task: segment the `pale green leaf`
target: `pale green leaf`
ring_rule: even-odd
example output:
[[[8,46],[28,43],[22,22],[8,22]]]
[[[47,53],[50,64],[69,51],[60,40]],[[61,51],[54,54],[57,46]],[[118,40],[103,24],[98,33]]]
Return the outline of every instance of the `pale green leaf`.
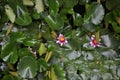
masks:
[[[31,1],[33,0],[23,0],[23,4],[29,6],[33,6],[35,4]]]
[[[51,69],[51,80],[58,80],[53,67]]]
[[[39,49],[39,54],[40,56],[44,54],[45,53],[47,49],[43,43],[41,43]]]
[[[42,0],[35,0],[35,8],[37,11],[39,13],[44,11],[44,5]]]
[[[6,5],[5,7],[5,11],[8,17],[12,23],[14,23],[16,16],[12,9],[9,5]]]

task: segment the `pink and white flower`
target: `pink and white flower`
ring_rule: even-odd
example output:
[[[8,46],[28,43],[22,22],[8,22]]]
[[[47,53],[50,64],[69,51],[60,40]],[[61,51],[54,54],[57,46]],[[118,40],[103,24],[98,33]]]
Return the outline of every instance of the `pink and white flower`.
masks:
[[[101,43],[96,40],[95,35],[92,35],[91,38],[90,45],[93,47],[99,47]]]
[[[59,43],[61,46],[67,43],[68,43],[67,39],[65,38],[63,34],[59,34],[58,39],[57,37],[58,41],[57,39],[56,43]]]

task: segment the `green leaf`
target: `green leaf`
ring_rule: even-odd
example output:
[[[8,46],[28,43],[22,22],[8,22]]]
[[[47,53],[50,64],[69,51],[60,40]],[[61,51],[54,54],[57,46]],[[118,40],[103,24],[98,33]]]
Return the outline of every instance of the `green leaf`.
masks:
[[[103,55],[107,58],[109,59],[113,59],[117,56],[117,52],[115,50],[111,49],[109,49],[101,51],[102,55]]]
[[[18,64],[17,67],[19,75],[24,78],[34,78],[35,77],[37,73],[37,68],[38,70],[36,59],[30,56],[26,56],[22,58]],[[26,63],[27,63],[27,64],[26,65]]]
[[[25,39],[23,42],[24,45],[27,46],[34,46],[35,45],[37,41],[34,39]]]
[[[31,17],[26,13],[21,15],[17,18],[16,17],[15,23],[19,25],[24,26],[29,25],[32,21]]]
[[[40,56],[44,54],[45,53],[47,49],[43,43],[41,43],[39,49],[39,54]]]
[[[42,58],[38,60],[39,70],[39,72],[42,72],[47,70],[48,66],[47,61],[46,63],[45,59],[42,59]]]
[[[68,40],[69,42],[69,43],[73,49],[77,49],[81,48],[81,44],[82,45],[80,41],[77,37],[73,37],[75,38],[72,38]]]
[[[15,44],[10,42],[6,43],[6,44],[2,46],[1,56],[4,61],[7,61],[11,63],[16,63],[18,59],[17,48]]]
[[[106,22],[110,23],[114,22],[114,18],[112,13],[111,12],[106,14],[104,19],[105,19]]]
[[[65,72],[64,71],[59,65],[53,64],[53,68],[52,66],[51,71],[54,73],[53,76],[54,77],[58,78],[55,80],[66,80],[65,76]],[[52,79],[54,80],[54,78]]]
[[[44,11],[44,7],[43,0],[35,0],[35,8],[38,14],[39,13],[40,13]]]
[[[50,12],[54,15],[56,15],[58,13],[59,9],[59,4],[58,0],[49,0],[47,1],[49,6]]]
[[[93,3],[88,7],[87,12],[87,13],[84,17],[84,22],[87,23],[90,21],[91,22],[96,25],[100,24],[103,19],[104,15],[104,9],[102,5],[97,3]]]
[[[17,42],[20,43],[24,41],[22,40],[26,39],[26,36],[21,32],[14,32],[9,36],[11,37],[11,41],[13,42]]]
[[[55,20],[56,20],[56,24],[61,27],[59,28],[62,28],[64,25],[64,20],[60,15],[56,15]]]
[[[77,0],[63,0],[63,4],[66,9],[72,9],[74,5],[75,6],[78,2]]]
[[[34,54],[32,54],[28,48],[21,48],[20,50],[19,48],[18,54],[20,58],[25,57],[23,56],[28,56],[35,57]]]
[[[60,26],[58,26],[55,20],[49,15],[45,18],[45,20],[48,24],[51,29],[56,30],[60,29]]]
[[[36,11],[32,12],[30,13],[32,13],[32,17],[37,20],[40,18],[40,14]]]
[[[102,42],[106,47],[113,48],[118,48],[119,44],[118,40],[111,34],[105,34],[107,35],[103,35],[101,36]]]
[[[120,3],[120,0],[114,0],[114,3],[113,0],[106,0],[106,3],[105,4],[108,10],[117,9],[115,8],[120,8],[120,4],[119,6]]]
[[[4,80],[17,80],[11,75],[6,75],[1,79]]]
[[[67,56],[69,60],[74,60],[80,57],[81,53],[78,51],[74,51],[74,50],[70,52]]]
[[[80,0],[79,3],[79,4],[84,5],[89,2],[91,1],[89,0]]]
[[[6,5],[5,8],[6,13],[11,22],[14,23],[16,16],[12,9],[9,5]]]
[[[116,33],[120,33],[120,27],[116,22],[112,22],[113,29],[114,29]]]
[[[106,73],[102,74],[102,76],[103,80],[111,80],[112,78],[112,74],[108,73]]]
[[[29,14],[25,8],[26,7],[20,6],[22,5],[17,5],[16,8],[16,13],[17,17],[15,21],[16,24],[23,26],[29,25],[32,21],[31,16],[29,16]]]
[[[83,20],[80,14],[77,14],[73,15],[73,17],[74,21],[73,21],[76,26],[79,26],[83,24]]]
[[[53,67],[51,67],[51,72],[50,70],[51,75],[50,76],[51,80],[58,80]]]

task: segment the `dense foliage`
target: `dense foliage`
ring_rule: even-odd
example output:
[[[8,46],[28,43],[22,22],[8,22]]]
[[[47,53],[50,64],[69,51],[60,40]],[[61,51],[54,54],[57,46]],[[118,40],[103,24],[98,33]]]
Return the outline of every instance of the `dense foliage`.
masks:
[[[1,50],[0,57],[0,80],[120,80],[120,0],[0,0],[0,52]]]

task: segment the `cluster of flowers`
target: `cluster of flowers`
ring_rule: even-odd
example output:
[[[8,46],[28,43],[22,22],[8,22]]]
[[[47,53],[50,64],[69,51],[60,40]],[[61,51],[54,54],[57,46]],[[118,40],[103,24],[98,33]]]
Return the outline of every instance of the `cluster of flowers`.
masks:
[[[68,43],[67,39],[65,38],[63,34],[59,34],[58,38],[57,39],[56,43],[59,43],[61,46],[67,43]],[[91,38],[90,45],[93,47],[99,47],[100,45],[100,44],[96,39],[94,35],[92,35]]]
[[[61,45],[59,46],[62,46],[68,43],[67,39],[65,38],[63,34],[60,33],[58,37],[57,38],[56,44],[57,43]],[[94,35],[92,35],[91,38],[90,45],[95,48],[95,47],[99,47],[100,46],[100,42],[97,41]],[[36,55],[36,51],[32,51],[32,48],[28,47],[28,48],[32,54],[33,53],[35,55]]]

